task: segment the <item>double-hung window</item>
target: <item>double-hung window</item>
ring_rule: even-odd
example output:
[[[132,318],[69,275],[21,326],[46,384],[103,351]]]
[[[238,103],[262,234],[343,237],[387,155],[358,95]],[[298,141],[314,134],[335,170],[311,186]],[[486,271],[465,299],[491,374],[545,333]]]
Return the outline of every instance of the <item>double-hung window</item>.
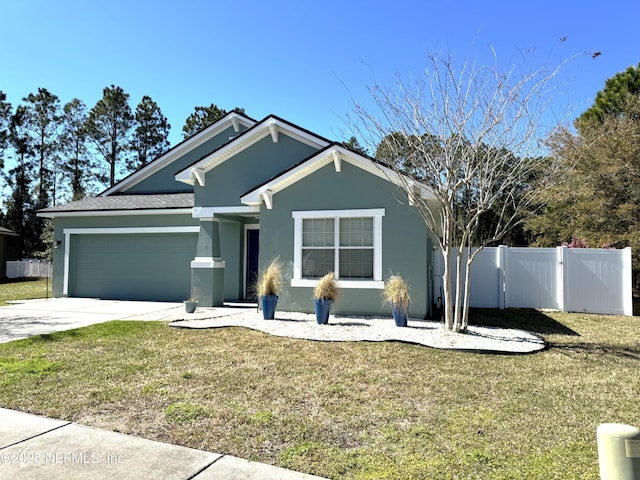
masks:
[[[313,286],[320,278],[330,271],[334,271],[341,286],[348,288],[382,288],[382,219],[385,209],[360,209],[356,210],[305,211],[293,212],[294,226],[294,275],[291,286]]]

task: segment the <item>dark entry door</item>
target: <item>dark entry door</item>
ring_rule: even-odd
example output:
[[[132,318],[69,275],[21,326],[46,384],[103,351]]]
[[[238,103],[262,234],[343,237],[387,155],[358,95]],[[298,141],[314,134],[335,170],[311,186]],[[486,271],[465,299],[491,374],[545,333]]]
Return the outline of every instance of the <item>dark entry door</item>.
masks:
[[[259,242],[259,229],[248,229],[246,232],[246,249],[247,253],[246,266],[246,279],[245,296],[247,300],[256,300],[255,289],[258,277]]]

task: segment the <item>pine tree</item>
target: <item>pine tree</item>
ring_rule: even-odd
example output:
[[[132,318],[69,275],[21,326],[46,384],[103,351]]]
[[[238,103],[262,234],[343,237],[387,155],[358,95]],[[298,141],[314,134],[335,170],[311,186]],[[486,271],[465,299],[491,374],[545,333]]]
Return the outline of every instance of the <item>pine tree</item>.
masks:
[[[116,176],[127,161],[127,156],[130,146],[131,129],[133,125],[134,117],[128,104],[129,96],[122,88],[113,85],[103,89],[103,96],[90,111],[86,126],[88,135],[99,154],[108,165],[108,186],[113,186],[116,182]]]
[[[84,103],[76,98],[64,105],[63,110],[63,124],[60,138],[61,150],[64,159],[61,165],[62,178],[68,181],[72,200],[79,200],[86,197],[89,189],[89,183],[95,175],[96,168],[91,159],[87,146],[87,133],[85,128],[88,116],[87,109]]]
[[[58,143],[58,136],[61,123],[60,106],[59,98],[44,88],[39,88],[37,94],[32,93],[23,99],[26,103],[26,127],[32,140],[32,144],[38,159],[37,168],[37,203],[36,208],[47,208],[52,198],[55,205],[56,186]]]
[[[640,63],[637,67],[631,66],[627,68],[624,72],[620,72],[606,80],[604,88],[598,92],[593,105],[578,118],[577,125],[579,128],[586,122],[596,120],[602,122],[606,116],[625,114],[629,103],[628,96],[640,96]]]
[[[145,95],[136,108],[135,115],[135,128],[131,148],[134,153],[134,157],[127,163],[130,170],[135,170],[142,167],[159,155],[165,152],[169,146],[168,138],[170,127],[166,117],[162,113],[158,105],[150,97]]]
[[[196,133],[214,123],[228,113],[227,111],[218,107],[213,103],[207,107],[201,106],[196,106],[193,113],[186,119],[185,124],[182,129],[183,133],[183,138],[186,139],[192,136]],[[236,108],[233,110],[244,115],[244,109],[240,108]]]
[[[4,152],[8,146],[9,142],[9,126],[12,108],[10,103],[6,101],[6,94],[0,90],[0,168],[4,168]]]
[[[7,173],[6,178],[9,185],[12,189],[12,193],[7,203],[7,209],[5,220],[7,227],[20,235],[22,243],[22,257],[27,256],[39,249],[39,235],[31,225],[35,217],[34,202],[30,193],[30,180],[33,169],[33,161],[32,157],[34,152],[29,133],[26,127],[28,112],[25,106],[18,106],[10,119],[9,130],[9,141],[15,153],[17,165]]]

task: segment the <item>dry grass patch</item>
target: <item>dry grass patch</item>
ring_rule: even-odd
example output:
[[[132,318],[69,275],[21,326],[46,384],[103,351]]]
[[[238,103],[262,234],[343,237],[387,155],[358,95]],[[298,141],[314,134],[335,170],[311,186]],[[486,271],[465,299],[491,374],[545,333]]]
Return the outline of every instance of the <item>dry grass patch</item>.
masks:
[[[28,362],[49,362],[56,367],[45,374],[13,376],[0,390],[0,405],[197,448],[243,457],[332,478],[472,478],[495,479],[528,478],[598,479],[595,429],[600,422],[640,423],[640,386],[636,379],[640,350],[637,318],[566,314],[543,315],[533,311],[473,312],[473,318],[484,323],[526,327],[543,334],[552,346],[545,352],[524,356],[478,355],[432,349],[399,343],[327,343],[279,338],[240,328],[194,331],[168,328],[165,324],[150,322],[114,322],[0,345],[0,376],[8,358]]]

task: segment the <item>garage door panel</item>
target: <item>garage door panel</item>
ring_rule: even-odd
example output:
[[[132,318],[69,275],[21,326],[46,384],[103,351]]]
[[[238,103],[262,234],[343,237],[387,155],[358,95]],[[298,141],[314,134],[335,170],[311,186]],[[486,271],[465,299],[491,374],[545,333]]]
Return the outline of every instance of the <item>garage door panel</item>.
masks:
[[[71,296],[88,297],[175,301],[179,301],[189,296],[191,275],[190,264],[196,250],[197,235],[180,233],[168,234],[145,234],[77,235],[74,239],[74,256],[72,281],[70,291]]]

